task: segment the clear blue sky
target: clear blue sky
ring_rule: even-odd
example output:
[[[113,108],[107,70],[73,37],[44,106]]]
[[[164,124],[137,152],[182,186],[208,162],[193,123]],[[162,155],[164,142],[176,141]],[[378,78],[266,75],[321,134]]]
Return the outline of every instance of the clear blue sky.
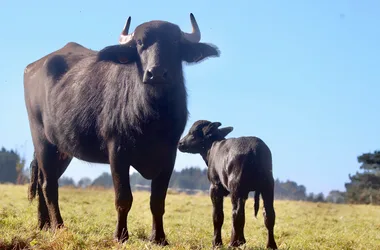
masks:
[[[344,183],[348,181],[348,174],[356,172],[359,168],[356,158],[359,154],[380,148],[379,115],[380,95],[380,1],[329,0],[321,1],[238,1],[200,1],[90,1],[86,0],[46,1],[0,1],[0,110],[1,114],[0,131],[0,144],[8,148],[17,148],[30,162],[33,149],[23,96],[23,72],[26,65],[72,41],[97,50],[116,43],[127,16],[132,15],[131,29],[143,22],[155,19],[165,20],[178,24],[184,31],[191,31],[189,13],[193,11],[202,32],[202,41],[214,43],[221,49],[221,57],[186,67],[185,72],[189,98],[190,117],[185,133],[195,120],[204,119],[221,122],[226,126],[233,126],[234,130],[229,136],[255,135],[263,139],[273,151],[274,175],[282,180],[290,179],[306,186],[308,192],[327,192],[332,189],[344,190]],[[78,180],[85,175],[94,178],[104,171],[110,171],[108,166],[92,164],[74,160],[64,174]],[[200,156],[178,153],[176,169],[197,165],[204,169],[205,165]]]

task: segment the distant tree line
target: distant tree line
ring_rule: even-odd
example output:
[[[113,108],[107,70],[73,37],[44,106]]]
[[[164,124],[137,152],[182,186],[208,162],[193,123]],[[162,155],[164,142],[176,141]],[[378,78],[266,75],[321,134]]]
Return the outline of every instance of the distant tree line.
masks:
[[[178,171],[174,170],[170,179],[169,188],[174,188],[196,190],[202,190],[204,191],[209,189],[209,182],[207,178],[207,169],[202,170],[197,167],[191,167]],[[77,186],[72,178],[63,176],[59,180],[59,186],[75,186],[84,188],[91,186],[100,186],[106,188],[112,188],[113,186],[112,177],[109,173],[105,172],[98,177],[92,181],[89,178],[85,177],[79,180]],[[131,187],[138,186],[151,186],[151,180],[148,180],[142,177],[138,172],[134,172],[134,173],[130,175],[130,183]]]
[[[361,172],[357,172],[353,176],[349,175],[349,182],[345,184],[346,191],[332,190],[325,198],[323,193],[314,194],[306,192],[306,186],[300,185],[293,181],[288,180],[284,182],[277,179],[275,181],[275,199],[298,200],[316,202],[347,203],[362,204],[373,204],[380,205],[380,151],[375,151],[372,153],[366,153],[358,156],[357,161],[361,164],[360,168]],[[16,152],[12,150],[7,150],[3,147],[0,152],[0,183],[5,183],[24,184],[29,182],[29,174],[25,167],[25,160]],[[197,167],[191,167],[178,171],[174,170],[170,179],[169,188],[175,189],[179,189],[187,191],[196,190],[207,192],[209,188],[209,182],[207,178],[207,169],[201,169]],[[111,174],[105,172],[93,180],[87,177],[82,178],[76,183],[72,178],[63,176],[59,180],[59,186],[71,186],[79,188],[96,187],[112,188],[113,184]],[[141,189],[149,190],[151,181],[144,178],[137,172],[129,176],[132,190]]]

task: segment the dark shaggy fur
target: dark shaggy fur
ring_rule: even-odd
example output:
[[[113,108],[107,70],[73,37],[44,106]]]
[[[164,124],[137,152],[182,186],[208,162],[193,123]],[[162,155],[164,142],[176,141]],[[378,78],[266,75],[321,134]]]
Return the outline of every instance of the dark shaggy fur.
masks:
[[[134,37],[128,44],[109,46],[98,52],[86,48],[76,43],[71,43],[31,64],[25,69],[24,80],[25,100],[35,152],[31,166],[32,176],[29,191],[29,199],[32,200],[38,192],[39,200],[38,207],[39,227],[62,227],[63,223],[58,204],[58,178],[63,174],[73,157],[90,162],[110,164],[115,190],[115,204],[117,212],[117,222],[115,236],[118,240],[124,241],[128,239],[127,218],[133,199],[129,183],[129,169],[131,165],[146,178],[152,180],[150,207],[153,217],[153,222],[151,239],[154,243],[167,244],[163,226],[163,220],[166,192],[176,157],[177,145],[188,119],[187,98],[182,69],[182,62],[195,63],[208,57],[219,56],[219,50],[212,45],[190,42],[182,38],[182,33],[177,25],[162,21],[152,21],[139,25],[134,32]],[[151,77],[153,72],[166,72],[163,78]]]
[[[214,233],[213,246],[222,245],[221,230],[224,219],[223,206],[223,200],[226,195],[231,194],[233,223],[230,246],[238,246],[246,242],[244,235],[245,213],[245,203],[250,191],[255,191],[254,202],[255,217],[259,209],[259,198],[261,193],[263,199],[265,208],[264,217],[268,233],[267,248],[278,249],[274,237],[275,212],[273,207],[274,195],[274,181],[272,173],[272,159],[271,152],[267,145],[260,139],[256,137],[244,137],[225,139],[225,136],[229,134],[233,129],[232,127],[218,128],[222,123],[203,120],[199,120],[193,124],[186,136],[180,140],[178,148],[181,152],[194,153],[199,153],[205,161],[208,167],[208,178],[211,183],[210,190],[210,194],[213,205],[213,213]]]

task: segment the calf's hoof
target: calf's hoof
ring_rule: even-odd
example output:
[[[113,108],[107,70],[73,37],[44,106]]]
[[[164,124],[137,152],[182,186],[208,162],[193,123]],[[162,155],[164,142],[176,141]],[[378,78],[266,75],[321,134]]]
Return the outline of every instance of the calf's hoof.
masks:
[[[278,248],[275,242],[268,242],[267,245],[267,249],[271,249],[275,250],[278,249]]]
[[[165,237],[166,236],[162,237],[157,237],[153,235],[150,237],[150,241],[155,244],[158,245],[162,246],[166,246],[170,244],[168,242]]]
[[[213,247],[219,247],[223,245],[221,238],[219,241],[219,239],[217,240],[213,240]]]
[[[129,234],[127,230],[125,229],[121,230],[117,230],[114,234],[114,240],[118,242],[122,243],[126,242],[129,238]]]

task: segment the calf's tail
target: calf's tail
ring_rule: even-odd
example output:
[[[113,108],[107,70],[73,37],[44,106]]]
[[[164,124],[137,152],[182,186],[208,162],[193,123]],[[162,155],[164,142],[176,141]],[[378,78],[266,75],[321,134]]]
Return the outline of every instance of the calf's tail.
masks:
[[[37,189],[38,181],[38,166],[37,159],[34,157],[30,165],[30,172],[31,176],[30,177],[30,181],[28,191],[28,199],[31,203],[34,198],[35,198]]]
[[[260,196],[260,192],[257,190],[255,191],[254,200],[254,212],[256,219],[257,217],[257,216],[259,209]]]

